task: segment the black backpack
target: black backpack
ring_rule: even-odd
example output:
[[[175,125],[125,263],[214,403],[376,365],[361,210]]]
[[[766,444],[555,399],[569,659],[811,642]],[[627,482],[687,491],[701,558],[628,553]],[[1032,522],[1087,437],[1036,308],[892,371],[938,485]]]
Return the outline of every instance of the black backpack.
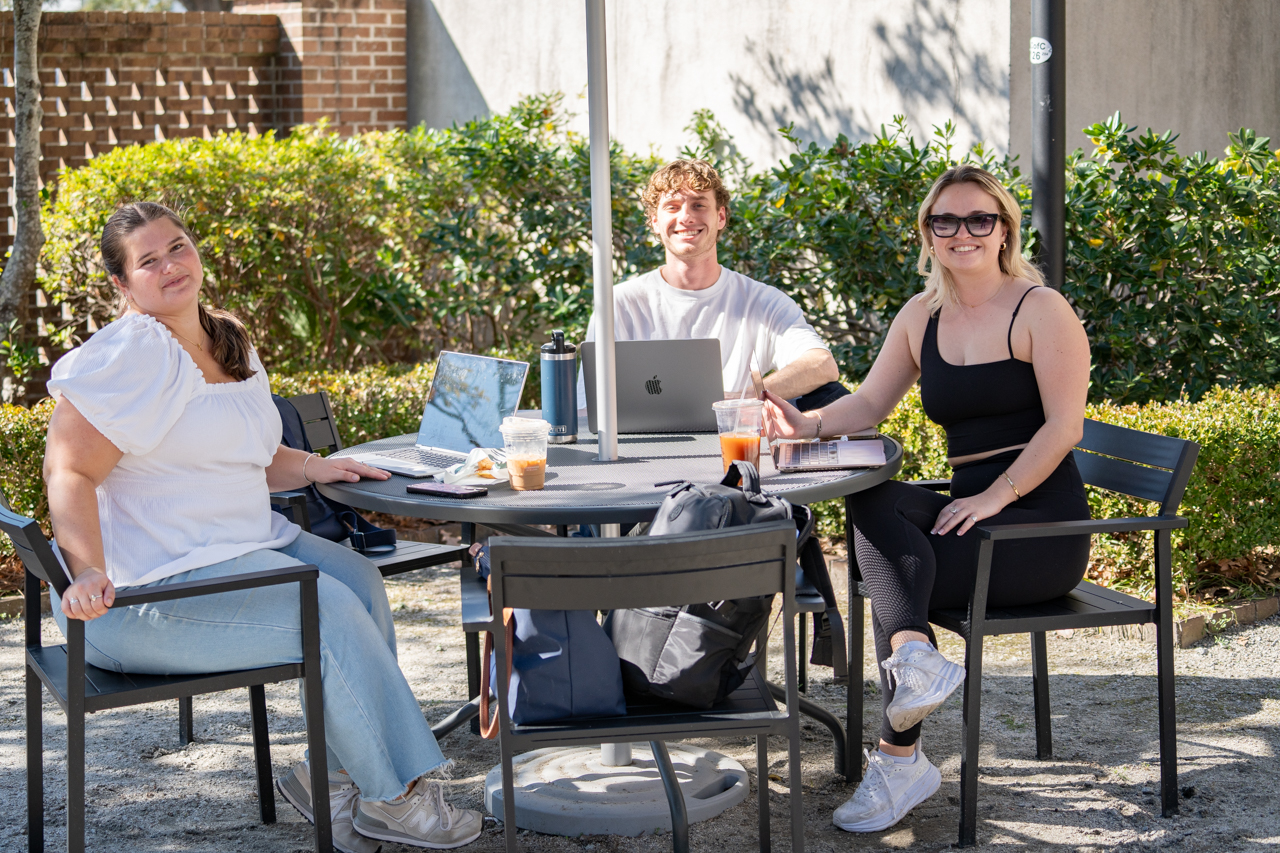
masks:
[[[603,623],[617,650],[622,666],[624,687],[629,696],[661,698],[700,708],[711,708],[743,683],[755,660],[748,652],[765,625],[772,607],[773,595],[675,607],[626,609],[611,612]],[[798,554],[817,553],[821,577],[829,591],[831,586],[817,541],[812,538],[813,520],[806,507],[794,507],[784,499],[762,494],[758,470],[749,462],[737,462],[719,484],[705,486],[686,482],[678,484],[663,500],[648,535],[673,534],[789,519],[798,520]],[[834,592],[829,599],[834,607]]]
[[[395,531],[375,526],[349,506],[326,498],[311,484],[296,490],[306,494],[310,533],[337,542],[349,540],[356,551],[372,553],[394,549],[396,541]],[[272,398],[280,414],[283,428],[282,444],[290,448],[312,452],[300,414],[290,401],[273,393]],[[281,507],[272,508],[289,518],[291,514]],[[299,524],[299,519],[290,519]]]

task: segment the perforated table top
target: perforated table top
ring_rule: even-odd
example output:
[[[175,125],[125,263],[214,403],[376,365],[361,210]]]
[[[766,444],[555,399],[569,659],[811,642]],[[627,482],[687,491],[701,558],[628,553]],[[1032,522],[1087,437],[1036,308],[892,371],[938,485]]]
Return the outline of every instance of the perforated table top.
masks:
[[[407,493],[405,487],[417,480],[394,475],[386,481],[364,480],[357,483],[336,483],[317,486],[326,496],[361,509],[415,517],[479,523],[538,524],[627,523],[651,520],[670,486],[654,486],[672,481],[717,482],[724,476],[717,434],[669,435],[632,435],[619,437],[619,461],[603,463],[596,460],[597,446],[594,435],[582,434],[576,444],[549,446],[545,489],[538,491],[513,491],[505,483],[491,489],[486,497],[469,499],[444,498]],[[902,448],[896,440],[884,436],[887,464],[882,468],[785,474],[777,472],[767,455],[761,455],[762,489],[797,503],[806,504],[858,492],[890,479],[902,468]],[[371,442],[343,450],[338,455],[396,449],[412,445],[417,435],[410,434]]]

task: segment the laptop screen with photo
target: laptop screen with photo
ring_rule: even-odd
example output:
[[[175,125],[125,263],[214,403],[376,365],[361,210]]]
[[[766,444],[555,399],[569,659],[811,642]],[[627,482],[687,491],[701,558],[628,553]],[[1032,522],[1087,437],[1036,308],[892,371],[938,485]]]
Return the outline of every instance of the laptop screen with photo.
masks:
[[[504,417],[515,414],[529,367],[528,363],[446,351],[440,354],[425,407],[417,441],[417,445],[441,448],[466,453],[477,447],[504,447],[504,441],[499,429]]]

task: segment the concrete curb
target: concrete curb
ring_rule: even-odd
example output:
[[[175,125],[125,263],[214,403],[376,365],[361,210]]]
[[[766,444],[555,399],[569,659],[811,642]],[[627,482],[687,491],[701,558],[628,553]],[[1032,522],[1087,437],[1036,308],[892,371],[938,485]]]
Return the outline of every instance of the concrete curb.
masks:
[[[20,616],[23,612],[25,598],[20,595],[10,598],[0,599],[0,618],[8,618]],[[51,612],[49,594],[46,590],[41,596],[41,612],[47,614]]]
[[[1246,602],[1208,614],[1203,614],[1176,621],[1174,625],[1174,642],[1181,648],[1188,648],[1209,634],[1217,633],[1229,627],[1264,620],[1280,612],[1280,597],[1272,597]],[[1154,644],[1156,640],[1156,626],[1152,624],[1107,627],[1096,629],[1100,634],[1126,639],[1134,639]]]

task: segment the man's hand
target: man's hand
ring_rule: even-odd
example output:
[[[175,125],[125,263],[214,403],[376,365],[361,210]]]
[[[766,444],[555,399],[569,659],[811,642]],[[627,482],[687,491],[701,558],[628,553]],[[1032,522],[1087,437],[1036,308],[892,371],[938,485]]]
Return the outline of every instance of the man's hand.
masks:
[[[63,614],[69,618],[88,621],[105,614],[115,599],[114,585],[101,569],[94,567],[83,568],[62,598],[61,607]]]
[[[764,378],[765,388],[783,399],[794,399],[810,392],[829,382],[839,380],[839,370],[831,353],[824,349],[812,349],[805,352],[793,362]]]

